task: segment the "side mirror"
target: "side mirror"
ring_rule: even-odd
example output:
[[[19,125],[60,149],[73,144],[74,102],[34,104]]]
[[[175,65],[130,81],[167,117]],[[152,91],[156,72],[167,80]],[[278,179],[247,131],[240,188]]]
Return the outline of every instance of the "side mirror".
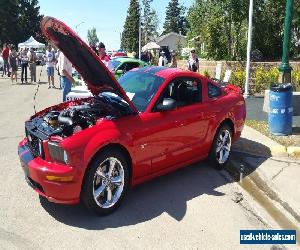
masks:
[[[168,98],[164,98],[163,102],[158,104],[157,106],[157,110],[160,111],[168,111],[173,110],[175,109],[177,105],[176,106],[176,101],[174,99]]]

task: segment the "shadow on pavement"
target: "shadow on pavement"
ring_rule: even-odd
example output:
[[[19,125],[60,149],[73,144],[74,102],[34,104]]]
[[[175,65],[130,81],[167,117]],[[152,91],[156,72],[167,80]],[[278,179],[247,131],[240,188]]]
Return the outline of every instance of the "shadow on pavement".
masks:
[[[293,127],[292,130],[292,134],[295,135],[300,135],[300,127]]]
[[[270,149],[264,145],[255,141],[254,141],[244,138],[241,137],[240,139],[233,144],[233,146],[232,150],[234,151],[246,153],[254,155],[258,155],[264,157],[271,157],[272,155]]]
[[[91,230],[101,230],[107,228],[113,228],[132,225],[151,220],[164,213],[167,213],[178,221],[182,220],[186,213],[187,209],[187,202],[204,194],[216,196],[222,196],[226,194],[214,190],[230,182],[220,175],[218,171],[206,166],[202,163],[198,163],[162,177],[153,180],[140,185],[131,189],[121,205],[113,214],[106,216],[98,216],[87,211],[83,205],[70,206],[51,203],[44,198],[40,197],[40,203],[47,212],[57,220],[63,223],[71,226],[83,228]]]

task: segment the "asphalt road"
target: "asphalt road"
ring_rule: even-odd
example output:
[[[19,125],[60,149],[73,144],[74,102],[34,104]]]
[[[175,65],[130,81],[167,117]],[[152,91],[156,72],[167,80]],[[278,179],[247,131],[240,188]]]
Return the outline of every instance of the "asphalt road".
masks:
[[[266,228],[269,223],[264,211],[260,209],[247,193],[231,180],[226,172],[213,170],[204,162],[185,168],[132,189],[122,205],[115,213],[105,217],[99,217],[86,211],[81,205],[73,206],[66,206],[54,204],[42,199],[26,184],[17,154],[17,144],[24,135],[24,122],[33,112],[33,97],[38,85],[12,85],[7,78],[0,78],[0,128],[0,160],[1,164],[0,179],[1,186],[0,193],[0,249],[138,249],[253,249],[251,245],[240,246],[239,241],[239,229],[259,229]],[[48,89],[45,80],[45,71],[43,71],[41,84],[37,96],[36,102],[37,110],[59,102],[63,97],[60,89]],[[237,194],[241,192],[244,198],[240,203],[235,203]],[[271,246],[262,246],[256,245],[255,249],[270,249]],[[58,82],[56,77],[56,86]]]
[[[246,103],[247,119],[251,120],[268,121],[268,113],[264,112],[263,109],[264,97],[258,97],[250,96],[250,97],[246,99]],[[300,116],[293,116],[293,126],[296,127],[300,127]]]

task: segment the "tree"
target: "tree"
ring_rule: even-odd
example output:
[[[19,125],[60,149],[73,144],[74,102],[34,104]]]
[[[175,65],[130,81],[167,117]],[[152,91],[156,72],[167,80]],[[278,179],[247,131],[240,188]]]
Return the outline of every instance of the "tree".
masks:
[[[158,19],[157,12],[153,9],[151,9],[151,6],[150,6],[153,1],[154,0],[144,0],[142,1],[143,7],[142,28],[142,46],[149,42],[158,36],[157,27],[158,29]]]
[[[186,8],[182,5],[179,4],[178,0],[170,0],[167,7],[166,8],[166,14],[165,21],[163,26],[163,30],[164,28],[163,34],[166,34],[170,32],[174,32],[178,33],[181,32],[185,36],[188,26],[187,20],[185,15],[186,11]]]
[[[240,60],[245,59],[246,55],[247,40],[245,35],[248,28],[248,9],[249,5],[248,1],[240,0],[196,0],[194,4],[188,11],[188,20],[190,25],[190,29],[188,33],[188,40],[198,40],[194,45],[199,48],[201,43],[205,43],[205,54],[208,58],[232,60]],[[265,60],[279,60],[282,54],[283,29],[284,25],[285,9],[286,0],[266,0],[262,1],[256,1],[254,8],[252,48],[253,50],[257,49],[261,51]],[[291,47],[291,55],[296,54],[296,41],[300,39],[300,3],[298,0],[294,5],[293,25]]]
[[[16,34],[16,30],[19,31],[19,28],[17,20],[18,20],[18,1],[16,0],[8,0],[6,1],[1,1],[0,4],[0,17],[1,15],[0,22],[0,45],[6,42],[12,43],[16,43],[17,41]],[[10,27],[14,27],[13,29]]]
[[[139,49],[139,30],[140,12],[139,1],[137,0],[130,0],[130,4],[127,12],[127,16],[125,22],[121,40],[121,48],[125,49],[126,51],[133,52],[137,52]]]
[[[0,43],[8,42],[11,43],[16,44],[25,40],[32,36],[42,42],[44,41],[40,30],[40,22],[43,16],[39,14],[39,8],[37,0],[9,0],[5,1],[0,1],[0,17],[1,15],[0,24]]]
[[[188,40],[196,40],[199,42],[194,44],[198,49],[199,52],[201,44],[205,44],[205,55],[209,58],[216,59],[237,60],[244,59],[246,55],[245,51],[246,45],[247,18],[248,10],[248,3],[243,0],[222,0],[224,1],[216,0],[197,0],[193,6],[188,10],[188,20],[190,25],[190,29],[188,33]]]
[[[88,42],[91,47],[95,47],[96,45],[99,41],[98,37],[97,36],[96,29],[94,26],[93,28],[87,31],[87,36]]]
[[[24,41],[24,40],[29,38],[31,35],[36,38],[39,37],[40,42],[42,37],[41,35],[40,24],[40,23],[43,17],[43,16],[39,14],[39,10],[40,8],[38,5],[38,0],[19,0],[19,16],[18,21],[20,28],[20,32],[19,41]]]

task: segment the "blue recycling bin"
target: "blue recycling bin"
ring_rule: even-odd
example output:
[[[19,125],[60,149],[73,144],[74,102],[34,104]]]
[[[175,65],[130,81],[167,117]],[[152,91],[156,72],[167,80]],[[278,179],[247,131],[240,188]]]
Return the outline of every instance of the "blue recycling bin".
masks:
[[[269,112],[268,119],[269,129],[272,134],[277,135],[290,135],[292,132],[292,118],[293,114],[292,99],[292,84],[274,84],[270,86],[269,99]]]

